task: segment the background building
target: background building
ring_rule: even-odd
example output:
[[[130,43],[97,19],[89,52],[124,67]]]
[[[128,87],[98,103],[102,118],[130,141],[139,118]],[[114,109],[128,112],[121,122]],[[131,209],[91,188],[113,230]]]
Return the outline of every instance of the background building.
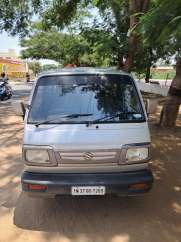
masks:
[[[5,72],[9,79],[13,79],[24,78],[26,77],[26,73],[28,72],[28,66],[25,61],[21,60],[17,55],[15,50],[14,49],[10,49],[6,52],[4,52],[0,51],[0,70],[1,72]]]

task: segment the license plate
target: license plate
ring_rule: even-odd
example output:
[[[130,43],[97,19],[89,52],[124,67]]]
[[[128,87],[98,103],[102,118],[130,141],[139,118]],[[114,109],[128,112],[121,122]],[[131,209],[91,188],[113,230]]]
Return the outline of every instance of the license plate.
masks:
[[[105,195],[106,191],[106,190],[105,186],[72,186],[71,189],[71,194],[74,195]]]

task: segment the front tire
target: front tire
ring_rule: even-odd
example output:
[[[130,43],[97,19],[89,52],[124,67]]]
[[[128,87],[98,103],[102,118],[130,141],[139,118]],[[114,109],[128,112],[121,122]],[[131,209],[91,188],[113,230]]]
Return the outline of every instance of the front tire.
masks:
[[[11,99],[12,95],[13,94],[9,94],[8,97],[8,99]]]

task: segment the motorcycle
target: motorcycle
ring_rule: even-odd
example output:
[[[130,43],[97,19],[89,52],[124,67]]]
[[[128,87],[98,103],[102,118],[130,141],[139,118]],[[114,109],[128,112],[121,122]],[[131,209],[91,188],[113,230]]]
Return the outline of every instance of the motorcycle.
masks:
[[[0,100],[2,101],[6,99],[6,100],[11,98],[12,94],[12,89],[8,84],[7,82],[1,81],[0,82]]]

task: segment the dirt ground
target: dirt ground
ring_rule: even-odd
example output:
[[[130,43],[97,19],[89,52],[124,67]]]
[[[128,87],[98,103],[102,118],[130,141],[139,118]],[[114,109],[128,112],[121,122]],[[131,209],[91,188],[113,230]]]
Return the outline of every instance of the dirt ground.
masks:
[[[155,120],[156,116],[152,117],[150,123],[152,139],[152,145],[153,167],[155,179],[154,186],[151,192],[143,196],[123,198],[117,197],[70,198],[65,197],[47,200],[28,198],[25,194],[21,192],[20,181],[20,176],[23,169],[23,165],[21,159],[21,148],[23,129],[23,124],[21,118],[14,117],[12,108],[7,104],[0,104],[0,210],[0,242],[87,242],[177,242],[181,241],[181,122],[179,127],[171,131],[161,129],[155,125]]]

